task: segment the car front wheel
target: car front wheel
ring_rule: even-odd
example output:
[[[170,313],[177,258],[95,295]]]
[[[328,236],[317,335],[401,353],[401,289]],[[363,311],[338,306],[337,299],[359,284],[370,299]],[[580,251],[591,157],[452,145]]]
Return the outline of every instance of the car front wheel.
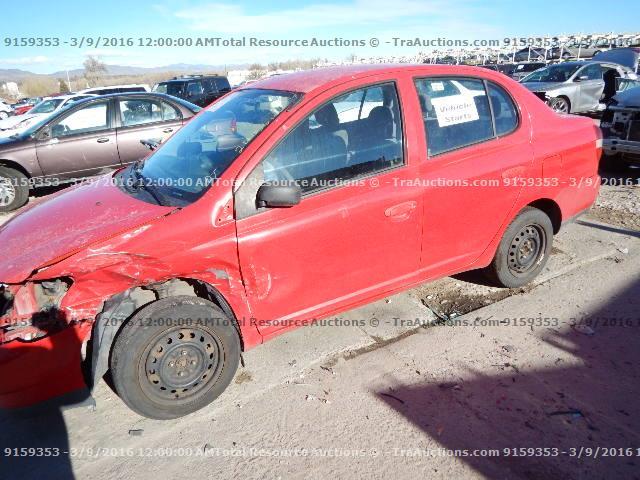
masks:
[[[555,97],[550,100],[549,104],[551,108],[555,111],[559,113],[566,113],[566,114],[570,113],[570,107],[569,103],[565,98],[559,97]]]
[[[173,419],[186,415],[202,408],[218,397],[230,383],[238,367],[241,347],[238,334],[231,320],[215,304],[197,297],[177,296],[159,300],[140,309],[123,327],[115,341],[111,354],[111,374],[116,392],[131,409],[146,417],[156,419]]]
[[[499,286],[510,288],[516,288],[527,284],[533,280],[544,267],[550,254],[553,238],[553,226],[548,216],[540,210],[532,207],[526,207],[512,222],[506,230],[502,238],[492,262],[485,270],[488,277]]]
[[[0,166],[0,213],[6,213],[17,209],[22,206],[28,201],[29,193],[28,178],[21,172],[11,168]]]

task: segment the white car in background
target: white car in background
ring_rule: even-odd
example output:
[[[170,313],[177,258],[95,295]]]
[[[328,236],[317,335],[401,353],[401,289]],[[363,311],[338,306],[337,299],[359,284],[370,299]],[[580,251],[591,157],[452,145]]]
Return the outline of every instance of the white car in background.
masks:
[[[69,95],[63,95],[55,97],[47,97],[44,99],[25,114],[0,120],[0,137],[7,137],[19,133],[46,116],[58,111],[68,105],[79,100],[95,96],[90,94],[73,94]]]
[[[9,117],[13,112],[13,110],[11,106],[6,103],[2,100],[0,100],[0,120],[3,120]]]
[[[149,85],[143,84],[128,84],[126,85],[116,85],[100,87],[94,87],[81,90],[76,93],[81,94],[86,94],[103,95],[119,93],[126,93],[147,92],[151,92]]]

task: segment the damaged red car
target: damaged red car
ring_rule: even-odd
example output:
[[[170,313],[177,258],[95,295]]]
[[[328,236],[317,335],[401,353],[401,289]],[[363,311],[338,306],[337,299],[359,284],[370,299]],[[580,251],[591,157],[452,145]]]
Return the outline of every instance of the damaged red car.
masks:
[[[598,194],[601,135],[590,119],[556,114],[524,87],[498,73],[474,67],[372,65],[321,69],[270,78],[231,92],[203,111],[142,162],[34,202],[0,228],[0,407],[21,407],[57,397],[95,383],[109,371],[115,391],[130,408],[144,416],[160,419],[176,418],[204,407],[222,393],[236,373],[241,353],[306,321],[335,314],[430,280],[472,269],[483,269],[498,286],[517,287],[531,281],[544,266],[561,225],[591,206]]]

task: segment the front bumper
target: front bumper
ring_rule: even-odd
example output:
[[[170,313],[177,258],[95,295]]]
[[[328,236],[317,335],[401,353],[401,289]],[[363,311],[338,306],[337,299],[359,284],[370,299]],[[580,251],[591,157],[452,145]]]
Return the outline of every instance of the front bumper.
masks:
[[[81,366],[81,349],[84,326],[74,326],[33,342],[14,341],[0,345],[0,408],[13,408],[29,406],[85,387]]]

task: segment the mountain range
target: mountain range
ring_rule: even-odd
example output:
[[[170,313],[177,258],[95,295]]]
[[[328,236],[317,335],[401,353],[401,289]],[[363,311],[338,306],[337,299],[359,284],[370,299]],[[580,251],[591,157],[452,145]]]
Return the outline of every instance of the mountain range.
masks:
[[[204,72],[217,72],[238,69],[244,69],[248,66],[243,64],[237,65],[216,65],[194,64],[185,64],[181,63],[158,67],[140,67],[116,65],[106,65],[108,75],[120,76],[121,75],[140,75],[149,73],[172,72],[187,72],[191,73]],[[8,82],[18,82],[28,77],[37,76],[59,78],[66,78],[67,71],[63,70],[47,74],[37,74],[26,70],[16,69],[4,69],[0,68],[0,83]],[[82,76],[85,73],[83,68],[68,70],[69,77],[73,78]]]

